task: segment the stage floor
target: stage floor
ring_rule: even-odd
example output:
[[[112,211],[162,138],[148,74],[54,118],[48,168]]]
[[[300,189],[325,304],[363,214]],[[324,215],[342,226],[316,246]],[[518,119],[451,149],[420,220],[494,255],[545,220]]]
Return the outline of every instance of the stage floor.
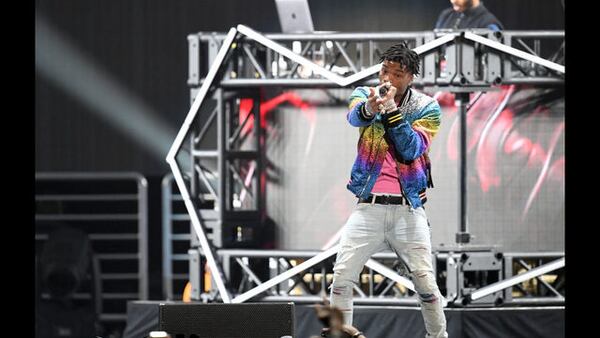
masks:
[[[445,308],[449,338],[509,338],[522,337],[533,338],[537,337],[552,338],[565,337],[565,319],[564,306],[545,306],[541,307],[504,307],[470,308]],[[407,337],[414,338],[425,336],[423,321],[418,307],[370,306],[355,306],[354,317],[354,325],[365,333],[367,338]],[[178,304],[182,302],[154,301],[130,301],[127,307],[127,324],[123,338],[142,338],[147,337],[150,331],[158,330],[158,307],[159,303]],[[322,325],[316,316],[314,309],[311,305],[295,305],[295,338],[307,338],[319,335]]]

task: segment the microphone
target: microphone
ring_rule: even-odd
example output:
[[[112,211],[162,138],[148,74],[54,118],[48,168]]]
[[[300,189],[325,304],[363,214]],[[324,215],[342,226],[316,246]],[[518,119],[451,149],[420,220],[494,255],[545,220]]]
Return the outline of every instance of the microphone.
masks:
[[[382,85],[379,89],[379,95],[382,97],[384,97],[387,93],[388,90],[387,87],[383,86]]]
[[[388,89],[389,88],[384,85],[386,84],[382,84],[382,85],[376,87],[376,92],[379,96],[380,98],[384,97],[387,93]]]

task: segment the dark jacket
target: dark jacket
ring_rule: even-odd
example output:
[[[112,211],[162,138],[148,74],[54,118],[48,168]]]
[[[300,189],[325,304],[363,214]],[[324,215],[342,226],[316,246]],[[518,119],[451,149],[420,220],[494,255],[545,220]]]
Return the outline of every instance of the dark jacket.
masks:
[[[481,2],[477,7],[469,9],[461,13],[454,11],[451,7],[441,12],[435,25],[435,29],[456,29],[479,28],[487,28],[496,31],[503,30],[504,28],[500,22]]]

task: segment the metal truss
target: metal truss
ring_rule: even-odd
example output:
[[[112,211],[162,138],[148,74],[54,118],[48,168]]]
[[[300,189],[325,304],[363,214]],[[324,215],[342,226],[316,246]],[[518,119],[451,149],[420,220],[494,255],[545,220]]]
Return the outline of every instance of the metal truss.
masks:
[[[222,249],[217,252],[223,263],[225,277],[231,277],[233,268],[239,267],[243,275],[236,290],[237,296],[232,299],[232,303],[241,303],[259,296],[262,301],[320,302],[328,293],[328,289],[333,277],[330,266],[334,263],[331,258],[338,251],[336,246],[322,252],[316,251],[249,250],[239,249]],[[354,290],[360,296],[355,298],[355,304],[376,304],[417,305],[413,283],[398,273],[403,274],[402,265],[395,254],[391,252],[385,252],[374,255],[366,265],[365,270],[360,276],[359,284],[354,286]],[[263,281],[249,262],[259,260],[269,266],[269,281]]]
[[[239,27],[245,37],[232,46],[232,56],[223,67],[227,69],[221,82],[221,87],[230,88],[261,86],[329,87],[345,86],[358,81],[373,82],[368,76],[376,73],[379,69],[378,61],[382,52],[393,43],[403,40],[422,56],[420,77],[416,77],[413,83],[416,87],[431,86],[462,85],[479,86],[483,85],[528,83],[533,84],[559,84],[564,82],[564,31],[516,31],[494,32],[487,30],[449,31],[433,31],[402,33],[373,33],[279,34],[261,35],[246,27]],[[202,69],[213,63],[218,50],[223,44],[224,34],[199,33],[188,36],[190,56],[188,84],[193,87],[202,84]]]
[[[436,252],[436,270],[439,281],[448,301],[457,306],[497,305],[547,305],[564,304],[565,279],[564,272],[564,252],[543,252],[527,253],[521,252],[501,253],[489,248],[470,248],[447,252]]]
[[[488,285],[470,293],[467,297],[467,302],[474,301],[498,291],[517,285],[525,281],[541,276],[565,266],[565,259],[564,257],[532,269],[527,265],[523,263],[519,260],[529,271],[495,283]],[[539,281],[551,291],[554,293],[555,297],[564,302],[564,296],[542,279],[540,277]]]
[[[499,287],[503,287],[504,293],[504,302],[510,304],[548,304],[553,303],[564,304],[565,300],[565,263],[564,252],[539,252],[535,253],[504,253],[504,265],[505,271],[503,284],[490,285],[472,292],[470,296],[467,300],[472,301],[480,298]]]
[[[194,121],[201,104],[209,90],[212,82],[216,76],[221,64],[227,55],[228,49],[235,37],[237,32],[235,28],[232,28],[224,41],[225,48],[221,48],[216,57],[215,63],[211,68],[205,80],[205,85],[202,86],[174,142],[166,158],[166,160],[170,167],[185,204],[187,210],[190,215],[191,224],[206,256],[216,284],[223,302],[230,303],[230,298],[229,293],[225,286],[225,283],[219,263],[215,258],[214,248],[213,244],[208,241],[202,222],[198,213],[198,208],[195,202],[191,197],[188,189],[185,184],[183,175],[176,158],[179,151],[189,133],[191,126]]]
[[[438,262],[434,269],[442,288],[444,306],[451,305],[459,306],[498,305],[549,305],[564,304],[564,252],[512,253],[501,253],[488,249],[481,249],[462,252],[444,252],[434,251],[432,259]],[[337,247],[324,251],[301,251],[222,249],[217,252],[223,263],[225,276],[231,277],[233,269],[241,269],[242,277],[232,302],[239,303],[259,297],[261,301],[291,301],[299,303],[311,303],[320,302],[326,297],[333,278],[331,257],[337,252]],[[376,253],[359,276],[359,283],[353,287],[357,294],[354,298],[355,304],[418,305],[413,284],[406,285],[407,279],[400,280],[396,278],[406,274],[395,254],[391,252]],[[269,267],[268,281],[263,281],[264,277],[251,263],[261,262]],[[490,282],[490,276],[496,271],[495,278],[498,282]]]
[[[235,124],[242,112],[241,97],[259,97],[257,90],[265,86],[312,87],[345,87],[358,84],[373,84],[381,65],[374,64],[385,45],[404,40],[422,57],[422,76],[415,81],[415,86],[431,86],[451,88],[461,94],[456,96],[466,107],[465,93],[503,83],[563,84],[564,65],[557,63],[564,54],[564,42],[553,55],[552,61],[542,58],[541,39],[564,39],[564,32],[544,32],[539,34],[512,32],[503,33],[508,42],[528,46],[524,38],[534,38],[533,54],[524,52],[513,45],[502,43],[503,35],[487,31],[474,31],[352,34],[264,35],[242,25],[230,29],[227,35],[211,34],[188,35],[190,51],[189,76],[188,83],[192,88],[193,103],[166,157],[190,217],[193,235],[206,259],[222,302],[243,302],[333,255],[338,247],[329,249],[248,291],[232,299],[227,288],[221,264],[218,259],[217,249],[233,228],[237,240],[244,237],[243,223],[260,222],[265,210],[262,197],[264,161],[261,147],[265,142],[260,126],[260,108],[257,103],[247,109],[245,119]],[[213,228],[213,241],[208,241],[206,221],[201,215],[202,193],[206,191],[215,198],[214,209],[219,211],[217,226]],[[188,136],[192,136],[189,151],[192,155],[190,188],[186,183],[177,156]],[[217,120],[217,149],[201,149],[201,143],[212,122]],[[402,277],[380,264],[370,261],[366,265],[399,282],[403,282]],[[255,134],[253,139],[246,138],[241,131],[253,116]],[[216,160],[217,172],[213,172],[203,164],[208,159]],[[469,241],[465,225],[457,236],[464,243]],[[199,273],[191,271],[193,288],[198,289]],[[200,63],[200,56],[208,58],[207,67]],[[200,114],[206,119],[200,128],[198,124]],[[245,204],[240,195],[249,196],[250,203]],[[209,50],[202,50],[201,43],[209,43]],[[297,54],[293,49],[299,44]]]

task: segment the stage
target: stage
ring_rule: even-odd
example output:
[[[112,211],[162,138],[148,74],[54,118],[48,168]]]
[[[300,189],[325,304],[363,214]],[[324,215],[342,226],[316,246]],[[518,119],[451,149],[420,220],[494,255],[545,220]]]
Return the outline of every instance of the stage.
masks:
[[[491,30],[487,25],[462,29],[435,29],[438,16],[449,4],[426,5],[388,0],[366,9],[361,2],[346,2],[345,16],[330,20],[337,6],[312,0],[316,26],[303,32],[282,29],[289,17],[280,14],[281,32],[276,25],[273,0],[240,7],[236,0],[205,2],[104,2],[81,0],[76,6],[36,1],[36,110],[35,225],[35,273],[36,331],[39,338],[58,333],[64,337],[144,337],[161,328],[175,338],[278,338],[318,336],[323,326],[314,309],[332,289],[337,254],[345,247],[360,209],[387,209],[385,219],[365,217],[365,223],[400,225],[389,239],[405,241],[405,224],[419,224],[428,237],[433,278],[448,307],[444,309],[449,337],[564,337],[566,290],[565,228],[565,57],[564,0],[541,6],[514,1],[490,6],[507,29]],[[369,256],[354,285],[354,324],[369,337],[423,337],[425,333],[417,297],[434,293],[414,287],[430,264],[411,267],[411,256],[399,243]],[[397,114],[387,109],[366,120],[367,89],[387,82],[404,92],[402,98],[389,97],[384,101],[397,106]],[[398,63],[404,70],[391,82],[384,63],[396,62],[406,54],[412,57]],[[368,198],[372,206],[356,201],[378,192],[400,192],[403,198]],[[282,1],[302,5],[304,19],[311,19],[307,0]],[[416,223],[412,199],[425,203]],[[398,170],[380,170],[386,162]],[[278,323],[283,331],[270,331]]]
[[[474,338],[539,337],[549,338],[558,337],[565,337],[565,320],[564,306],[546,306],[542,307],[510,307],[446,308],[445,313],[447,320],[447,331],[450,337]],[[421,337],[425,335],[423,321],[419,307],[381,306],[355,306],[354,315],[354,325],[362,331],[367,338],[406,337]],[[148,336],[149,332],[159,328],[159,304],[183,304],[179,302],[156,301],[130,301],[127,306],[127,324],[123,338],[143,338]],[[319,335],[322,325],[317,317],[312,305],[296,305],[294,320],[294,338],[306,338]],[[229,318],[223,318],[224,322],[234,326],[235,319]],[[224,323],[215,323],[216,326]]]

